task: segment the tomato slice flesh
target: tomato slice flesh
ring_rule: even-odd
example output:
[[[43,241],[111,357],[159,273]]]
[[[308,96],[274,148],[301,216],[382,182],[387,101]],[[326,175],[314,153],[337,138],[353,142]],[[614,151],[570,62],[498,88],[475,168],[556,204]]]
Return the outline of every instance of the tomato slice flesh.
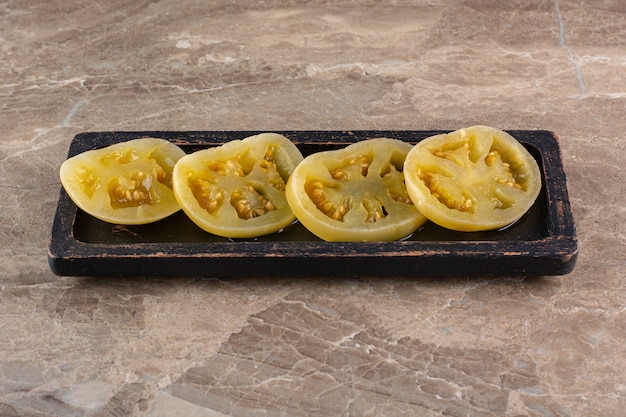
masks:
[[[232,238],[252,238],[276,232],[292,223],[295,217],[289,206],[285,196],[285,185],[291,173],[303,157],[295,145],[284,136],[271,133],[265,133],[240,140],[233,140],[221,146],[198,151],[183,158],[177,163],[174,172],[174,194],[180,205],[191,220],[204,230],[220,236]]]
[[[339,150],[322,152],[310,155],[298,166],[287,183],[287,199],[298,219],[306,228],[322,239],[329,241],[385,241],[401,239],[411,234],[426,220],[414,207],[406,191],[402,169],[405,157],[411,147],[409,143],[387,138],[375,138],[353,144]]]
[[[497,229],[513,223],[526,213],[536,199],[541,189],[541,177],[538,164],[529,152],[514,138],[506,132],[487,126],[473,126],[447,134],[438,135],[425,139],[416,145],[407,156],[404,171],[408,192],[420,211],[433,222],[450,229],[461,231],[476,231]]]
[[[160,220],[180,210],[172,192],[172,173],[175,163],[186,154],[182,149],[166,140],[155,138],[140,138],[85,152],[68,159],[60,167],[60,178],[65,190],[77,206],[87,213],[106,222],[118,224],[144,224]]]

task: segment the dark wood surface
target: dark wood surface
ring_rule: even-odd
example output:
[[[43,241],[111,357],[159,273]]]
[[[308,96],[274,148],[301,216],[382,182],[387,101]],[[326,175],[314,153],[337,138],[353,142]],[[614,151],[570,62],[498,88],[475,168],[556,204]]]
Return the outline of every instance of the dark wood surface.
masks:
[[[575,226],[571,212],[558,137],[551,131],[508,131],[523,144],[538,161],[543,177],[543,189],[535,204],[524,217],[504,230],[474,233],[454,232],[428,223],[405,240],[393,242],[323,242],[297,222],[280,233],[249,240],[232,240],[212,235],[198,228],[181,212],[159,222],[140,226],[121,226],[101,222],[78,209],[62,189],[52,229],[48,258],[51,269],[56,275],[113,277],[122,276],[309,276],[328,275],[351,276],[404,276],[409,277],[444,276],[510,276],[565,275],[574,269],[578,252]],[[78,134],[71,143],[68,157],[93,149],[136,138],[148,136],[168,139],[190,152],[262,132],[200,132],[94,132]],[[360,140],[377,137],[390,137],[413,143],[443,131],[279,131],[295,143],[305,155],[315,152],[339,148]]]

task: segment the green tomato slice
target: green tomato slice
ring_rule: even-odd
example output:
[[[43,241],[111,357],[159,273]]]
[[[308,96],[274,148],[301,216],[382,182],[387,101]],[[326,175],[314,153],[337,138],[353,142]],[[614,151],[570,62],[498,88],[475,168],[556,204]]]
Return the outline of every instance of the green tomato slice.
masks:
[[[508,133],[490,126],[473,126],[446,134],[438,135],[422,140],[408,154],[404,167],[404,174],[408,192],[418,209],[429,219],[440,226],[457,231],[479,231],[499,229],[513,223],[523,216],[534,203],[542,187],[541,176],[537,162],[524,146]]]
[[[402,171],[405,158],[412,146],[405,142],[387,138],[376,138],[354,143],[342,149],[316,153],[309,156],[295,169],[287,184],[287,199],[298,220],[310,231],[322,239],[328,241],[392,241],[407,237],[426,221],[411,202],[406,190]]]
[[[239,140],[233,140],[221,146],[195,152],[180,159],[173,172],[175,197],[184,211],[193,222],[204,230],[216,235],[232,238],[252,238],[273,233],[288,226],[295,220],[295,216],[289,206],[285,196],[285,185],[290,175],[303,158],[297,147],[286,137],[272,133],[264,133]]]
[[[108,146],[104,148],[84,152],[66,160],[60,167],[60,178],[63,186],[70,198],[81,210],[103,221],[116,224],[145,224],[160,220],[180,210],[172,190],[172,173],[175,163],[186,154],[182,149],[166,140],[154,138],[141,138]]]

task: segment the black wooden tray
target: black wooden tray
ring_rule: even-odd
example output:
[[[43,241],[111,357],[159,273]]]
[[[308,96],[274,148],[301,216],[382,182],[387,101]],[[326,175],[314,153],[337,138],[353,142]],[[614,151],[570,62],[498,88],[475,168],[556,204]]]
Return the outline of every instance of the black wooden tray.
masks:
[[[538,161],[543,177],[543,189],[535,204],[524,217],[504,230],[473,233],[450,231],[429,223],[406,240],[390,242],[342,243],[321,241],[297,222],[280,233],[249,240],[233,240],[212,235],[195,226],[182,211],[162,221],[143,226],[124,226],[109,224],[98,220],[78,209],[62,188],[53,225],[48,255],[50,267],[55,274],[69,276],[299,276],[325,275],[346,276],[396,276],[417,277],[440,276],[510,276],[565,275],[574,269],[578,251],[575,227],[570,208],[558,137],[551,131],[508,131],[523,144]],[[94,132],[77,134],[70,145],[68,157],[93,149],[136,138],[149,136],[167,139],[190,152],[262,132],[208,131],[173,132],[169,131],[147,131],[143,132]],[[285,131],[280,133],[292,140],[305,155],[320,151],[340,148],[357,141],[375,137],[390,137],[413,143],[444,131]]]

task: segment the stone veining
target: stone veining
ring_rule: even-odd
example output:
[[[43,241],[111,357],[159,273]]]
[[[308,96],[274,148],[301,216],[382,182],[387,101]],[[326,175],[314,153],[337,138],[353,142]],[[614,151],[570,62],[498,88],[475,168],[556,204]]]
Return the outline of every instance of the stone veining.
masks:
[[[566,41],[565,35],[565,31],[562,17],[557,0],[554,0],[554,6],[559,28],[559,40],[561,47],[565,49],[567,52],[569,59],[573,65],[576,72],[576,76],[580,90],[580,98],[586,98],[588,94],[586,86],[584,80],[581,66],[572,49]]]
[[[192,368],[166,389],[165,393],[192,403],[199,407],[234,416],[244,416],[252,412],[258,402],[266,404],[265,413],[290,416],[323,415],[369,415],[496,416],[524,414],[540,409],[547,410],[554,416],[570,416],[568,410],[559,403],[541,383],[536,363],[530,358],[510,356],[501,351],[476,348],[451,348],[422,342],[414,338],[390,339],[381,328],[373,334],[364,324],[330,317],[310,309],[302,302],[282,302],[252,317],[240,332],[231,336],[204,366]],[[288,401],[283,397],[289,391]]]

